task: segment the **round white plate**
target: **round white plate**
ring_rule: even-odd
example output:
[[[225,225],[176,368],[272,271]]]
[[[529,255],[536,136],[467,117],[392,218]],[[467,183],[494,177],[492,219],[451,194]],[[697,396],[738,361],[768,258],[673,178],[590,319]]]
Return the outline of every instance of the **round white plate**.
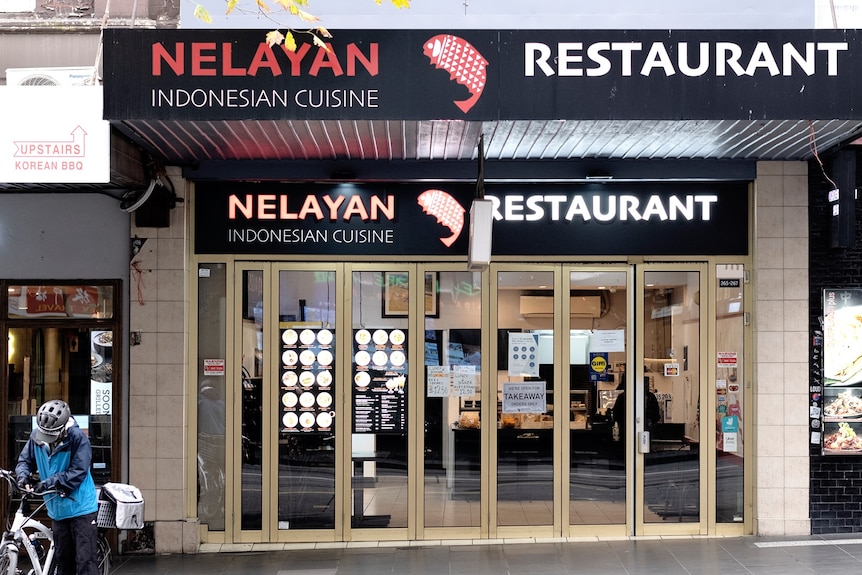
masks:
[[[293,350],[286,350],[282,355],[282,360],[285,365],[295,365],[298,360],[298,354]]]
[[[292,412],[287,412],[283,417],[283,423],[285,427],[290,428],[296,428],[298,421],[298,417],[296,413]]]
[[[295,345],[298,339],[298,333],[293,329],[287,329],[282,335],[282,340],[284,344],[289,345]]]
[[[385,366],[389,358],[386,352],[382,351],[375,351],[372,357],[372,361],[375,366]]]
[[[366,366],[370,363],[371,359],[370,354],[366,351],[360,351],[355,354],[355,363],[360,366]]]
[[[400,346],[404,344],[406,337],[402,330],[396,329],[391,332],[389,338],[390,341],[393,345]]]
[[[317,402],[319,406],[325,408],[329,407],[332,403],[332,395],[327,392],[323,392],[317,395]]]
[[[363,345],[367,345],[371,340],[371,336],[368,330],[362,329],[356,332],[355,336],[355,340],[358,344]]]
[[[317,338],[318,342],[322,345],[330,345],[333,339],[333,335],[331,331],[327,329],[323,329],[317,333]]]
[[[315,397],[313,393],[309,392],[303,392],[299,398],[299,402],[302,407],[310,407],[314,405],[315,401]]]
[[[316,420],[318,426],[321,428],[329,428],[332,423],[332,416],[329,412],[318,413]]]
[[[99,366],[103,363],[104,359],[103,358],[100,354],[93,352],[91,354],[91,368],[94,368]]]
[[[388,341],[389,337],[387,332],[381,329],[377,329],[373,334],[372,338],[375,344],[380,345],[385,345]]]
[[[302,387],[309,387],[313,385],[315,381],[315,377],[313,373],[309,371],[303,371],[299,376],[299,382]]]
[[[306,412],[300,415],[299,420],[300,425],[304,428],[309,428],[313,426],[315,422],[315,418],[314,414]]]
[[[314,364],[315,360],[315,353],[309,350],[305,350],[300,353],[299,358],[301,364],[305,366],[309,366]]]
[[[316,379],[319,386],[324,387],[329,387],[332,382],[332,376],[331,371],[325,370],[320,372],[319,372]]]
[[[297,374],[293,371],[286,371],[282,377],[282,383],[286,386],[290,387],[295,386],[298,380]]]
[[[359,372],[354,376],[354,380],[357,386],[362,387],[367,387],[370,383],[370,375],[366,372]]]
[[[323,350],[318,353],[317,358],[318,363],[322,366],[330,366],[333,360],[333,356],[331,352],[327,350]]]
[[[396,350],[397,351],[393,351],[389,358],[393,366],[401,366],[406,362],[406,357],[404,353]]]
[[[112,347],[112,339],[113,333],[110,331],[95,331],[92,336],[92,341],[97,345],[103,347]]]
[[[283,395],[282,400],[283,405],[288,408],[291,408],[295,407],[298,401],[298,398],[296,394],[292,392],[288,392]]]
[[[300,332],[299,337],[300,342],[305,345],[311,345],[315,340],[315,333],[309,329],[305,329]]]

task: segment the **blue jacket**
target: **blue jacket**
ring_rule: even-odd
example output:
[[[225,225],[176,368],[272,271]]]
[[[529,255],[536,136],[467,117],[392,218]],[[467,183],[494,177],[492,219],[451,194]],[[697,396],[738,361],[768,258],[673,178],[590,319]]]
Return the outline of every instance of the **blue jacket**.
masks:
[[[57,444],[52,453],[47,445],[36,440],[32,434],[22,450],[16,466],[16,477],[20,480],[37,470],[45,489],[57,488],[64,496],[46,496],[46,507],[49,517],[54,520],[61,520],[97,512],[98,508],[97,493],[90,469],[92,457],[92,450],[88,439],[72,417],[66,427],[66,436]]]

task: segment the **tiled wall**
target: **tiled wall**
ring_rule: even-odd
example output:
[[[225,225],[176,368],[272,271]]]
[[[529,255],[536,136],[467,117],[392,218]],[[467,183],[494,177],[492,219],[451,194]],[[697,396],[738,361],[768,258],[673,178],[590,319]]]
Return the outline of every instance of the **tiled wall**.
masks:
[[[808,168],[805,162],[758,162],[755,189],[756,208],[754,277],[756,318],[755,324],[754,431],[755,477],[754,529],[757,535],[806,535],[810,533],[809,506],[808,389],[808,309],[809,305],[808,258]]]
[[[129,481],[141,489],[145,499],[145,521],[154,522],[157,553],[176,552],[197,548],[197,532],[194,525],[185,523],[184,479],[185,461],[185,395],[184,384],[186,360],[186,284],[187,264],[185,204],[180,203],[171,211],[169,228],[137,228],[132,214],[132,237],[146,240],[137,255],[133,257],[130,282],[130,331],[141,331],[141,344],[130,346],[129,427]],[[184,183],[175,173],[171,178],[179,197],[185,197]]]

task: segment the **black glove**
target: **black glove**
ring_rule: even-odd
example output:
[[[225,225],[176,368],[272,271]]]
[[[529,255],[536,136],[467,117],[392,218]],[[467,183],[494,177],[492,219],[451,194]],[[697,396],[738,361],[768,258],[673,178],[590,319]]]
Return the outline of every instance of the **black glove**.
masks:
[[[21,476],[23,477],[18,477],[17,482],[17,487],[23,491],[27,490],[30,484],[30,478],[27,476]]]

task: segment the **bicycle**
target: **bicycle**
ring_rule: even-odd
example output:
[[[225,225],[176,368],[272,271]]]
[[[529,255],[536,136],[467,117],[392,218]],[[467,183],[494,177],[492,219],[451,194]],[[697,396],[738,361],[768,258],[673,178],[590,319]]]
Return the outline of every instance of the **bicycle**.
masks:
[[[24,490],[18,487],[14,472],[0,468],[0,478],[4,479],[9,486],[9,502],[6,513],[5,529],[0,540],[0,575],[53,575],[56,571],[54,542],[51,528],[33,517],[44,508],[46,497],[58,496],[58,491],[54,489],[38,492],[31,490]],[[101,526],[98,531],[98,570],[101,575],[109,575],[111,564],[111,550]],[[19,563],[23,549],[27,569],[22,569]],[[39,497],[43,500],[28,513],[28,503],[35,503]],[[16,494],[20,496],[17,507],[14,505]]]

